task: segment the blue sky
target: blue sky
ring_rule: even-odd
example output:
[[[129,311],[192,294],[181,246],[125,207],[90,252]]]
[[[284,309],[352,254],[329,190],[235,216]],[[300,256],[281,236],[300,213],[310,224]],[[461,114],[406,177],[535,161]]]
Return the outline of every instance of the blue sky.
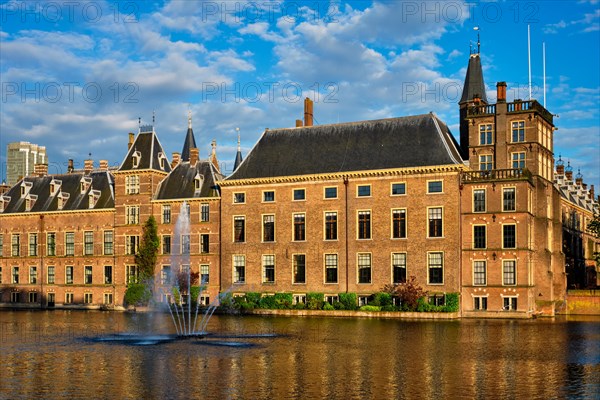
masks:
[[[533,97],[542,102],[542,42],[546,42],[547,108],[560,117],[556,119],[555,152],[581,171],[585,182],[597,185],[600,181],[600,4],[598,0],[578,1],[283,1],[265,2],[177,0],[149,2],[81,1],[8,1],[0,5],[0,79],[3,91],[0,106],[0,178],[5,178],[6,143],[23,140],[47,146],[51,173],[65,171],[69,157],[80,167],[91,152],[93,160],[108,159],[112,166],[121,162],[126,150],[128,132],[138,132],[138,117],[149,124],[155,112],[155,128],[167,153],[180,152],[187,127],[188,108],[192,112],[194,130],[202,158],[209,155],[211,140],[216,139],[218,156],[226,172],[231,170],[237,142],[235,127],[240,127],[243,154],[247,154],[265,128],[290,127],[303,115],[302,98],[309,96],[315,101],[315,124],[323,124],[435,112],[458,137],[458,103],[469,55],[469,43],[478,40],[474,27],[480,26],[484,75],[490,101],[495,101],[495,82],[507,81],[509,100],[528,97],[527,24],[531,27]]]

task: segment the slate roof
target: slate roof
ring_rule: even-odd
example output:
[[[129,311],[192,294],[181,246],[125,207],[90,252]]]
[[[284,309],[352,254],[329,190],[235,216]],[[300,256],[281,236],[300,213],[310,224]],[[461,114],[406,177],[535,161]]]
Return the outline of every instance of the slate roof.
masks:
[[[161,200],[170,199],[203,198],[212,197],[218,197],[220,193],[218,185],[218,181],[222,180],[224,176],[217,172],[213,164],[208,160],[200,160],[193,166],[188,162],[181,162],[173,169],[169,175],[162,180],[156,192],[155,199]],[[202,184],[199,191],[195,191],[195,184],[194,179],[198,174],[202,179]]]
[[[186,135],[183,148],[181,155],[181,160],[184,161],[189,161],[190,157],[190,149],[193,148],[197,148],[196,142],[195,139],[191,125],[190,127],[189,125]]]
[[[167,172],[171,171],[170,165],[162,146],[155,133],[153,130],[148,132],[143,131],[138,134],[119,168],[119,171],[124,171],[150,169]],[[141,156],[137,168],[133,168],[133,155],[137,150]],[[161,152],[163,154],[164,160],[161,167],[160,156]]]
[[[107,171],[95,171],[87,175],[80,173],[76,173],[56,175],[52,175],[40,177],[27,177],[21,180],[6,193],[3,196],[10,196],[10,202],[6,205],[2,214],[6,214],[28,212],[37,212],[60,211],[58,208],[58,201],[59,193],[69,193],[69,198],[63,206],[62,211],[68,210],[79,210],[90,209],[89,205],[90,203],[89,195],[92,190],[96,190],[101,193],[95,205],[92,209],[114,208],[114,180],[112,174]],[[32,185],[27,195],[36,195],[37,197],[31,210],[26,211],[26,200],[27,196],[21,197],[21,187],[23,182],[30,182]],[[61,181],[60,189],[53,196],[50,192],[50,184],[55,179]],[[80,187],[80,183],[83,177],[87,177],[91,178],[91,185],[82,193]]]
[[[458,145],[446,125],[431,113],[422,115],[348,123],[269,130],[265,131],[259,140],[240,165],[226,180],[273,177],[399,168],[457,164],[463,163],[458,150]]]
[[[459,104],[472,100],[475,94],[478,94],[481,100],[488,104],[486,93],[481,63],[479,54],[472,54],[470,57],[466,74],[461,98]]]

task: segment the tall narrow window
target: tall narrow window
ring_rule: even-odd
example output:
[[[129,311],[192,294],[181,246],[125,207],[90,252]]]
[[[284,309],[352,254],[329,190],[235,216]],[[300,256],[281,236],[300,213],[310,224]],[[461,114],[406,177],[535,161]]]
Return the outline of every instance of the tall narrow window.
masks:
[[[443,227],[442,208],[440,207],[428,208],[428,219],[429,223],[428,236],[431,237],[443,237]]]
[[[74,238],[74,232],[66,232],[65,235],[65,256],[73,256],[74,254],[74,245],[75,247]]]
[[[264,215],[263,218],[263,241],[266,242],[273,242],[275,239],[275,216],[273,215]]]
[[[38,234],[36,233],[31,233],[33,234],[29,234],[29,256],[37,256],[38,252]]]
[[[395,284],[406,283],[406,253],[392,253],[392,282]]]
[[[493,168],[493,156],[491,155],[480,155],[479,158],[479,170],[484,171],[492,170]]]
[[[126,282],[129,283],[137,283],[138,281],[139,273],[139,269],[137,265],[127,265],[126,268]]]
[[[37,267],[35,266],[30,266],[29,273],[29,283],[32,284],[36,284],[37,282]]]
[[[371,283],[371,253],[358,253],[358,283],[367,284]]]
[[[126,206],[126,223],[129,224],[137,224],[139,223],[139,219],[140,207],[138,206]]]
[[[275,255],[263,255],[263,283],[275,283]]]
[[[114,250],[113,239],[113,232],[114,231],[110,230],[108,231],[104,231],[104,235],[103,250],[105,255],[112,255]]]
[[[112,266],[110,265],[105,265],[104,268],[104,284],[112,284]]]
[[[84,234],[84,255],[93,255],[94,253],[94,245],[93,241],[94,233],[93,231],[85,231]]]
[[[371,215],[370,211],[358,211],[358,239],[371,239]]]
[[[396,209],[392,211],[392,238],[407,238],[406,231],[406,209]]]
[[[163,235],[162,238],[162,254],[171,254],[171,236],[169,235]]]
[[[486,247],[486,226],[484,225],[476,225],[474,226],[473,227],[473,236],[474,240],[473,243],[473,248],[476,249],[485,249]]]
[[[338,283],[338,254],[325,254],[325,283]]]
[[[525,133],[524,126],[525,122],[523,121],[514,121],[516,122],[512,122],[512,142],[524,142],[525,140]]]
[[[47,283],[50,284],[55,284],[55,266],[48,266],[47,269]]]
[[[125,180],[126,186],[126,194],[139,194],[140,185],[139,176],[137,175],[132,175],[130,176],[126,176]]]
[[[514,260],[507,260],[503,261],[503,285],[507,285],[512,286],[516,285],[516,261]]]
[[[294,236],[293,234],[294,241],[301,241],[305,240],[305,233],[306,229],[305,214],[294,214],[293,218],[294,222]]]
[[[19,267],[15,266],[13,266],[12,269],[12,276],[11,283],[16,284],[20,283],[19,282]]]
[[[208,253],[210,252],[209,235],[210,234],[201,234],[200,237],[200,247],[201,253]]]
[[[525,168],[525,152],[514,152],[516,153],[511,153],[512,163],[512,168],[515,169],[521,169]]]
[[[439,252],[428,253],[428,284],[443,284],[443,253]]]
[[[480,145],[489,145],[493,143],[492,134],[493,136],[493,125],[491,124],[481,124],[480,126],[479,124],[480,140]]]
[[[243,216],[235,216],[234,219],[234,242],[245,242],[245,217]]]
[[[304,254],[294,254],[293,257],[293,283],[298,284],[302,284],[306,283],[306,265],[305,263],[306,259]]]
[[[503,248],[516,248],[516,225],[512,224],[507,224],[503,225]]]
[[[184,234],[186,235],[181,235],[181,254],[185,255],[189,255],[190,253],[190,235]]]
[[[483,260],[473,261],[473,284],[477,286],[487,285],[486,284],[487,278],[486,269],[486,261]]]
[[[167,224],[171,223],[171,205],[169,204],[162,206],[162,222],[163,224]]]
[[[337,240],[337,212],[325,212],[325,240]]]
[[[84,269],[84,283],[87,284],[92,284],[93,282],[92,266],[85,266]]]
[[[47,256],[55,256],[56,254],[56,233],[52,232],[48,233],[47,234],[47,239],[46,248]]]
[[[486,210],[486,191],[483,189],[477,189],[473,191],[473,211],[476,212],[485,212]]]
[[[516,189],[514,188],[504,188],[503,191],[503,211],[515,211],[516,209]]]
[[[135,255],[137,252],[139,244],[139,236],[135,235],[126,235],[126,255]]]
[[[205,264],[204,264],[200,266],[200,280],[201,284],[208,284],[210,280],[210,266]]]
[[[65,284],[73,284],[73,266],[67,266],[65,269]]]
[[[14,258],[20,256],[20,235],[18,234],[12,234],[11,239],[11,254]]]
[[[166,285],[169,284],[170,280],[171,272],[171,267],[167,265],[163,265],[161,269],[161,283],[162,285]]]
[[[210,214],[210,208],[209,204],[205,203],[201,204],[201,222],[209,222],[210,218],[209,216]]]
[[[245,256],[243,255],[234,255],[234,283],[244,283],[245,281]]]

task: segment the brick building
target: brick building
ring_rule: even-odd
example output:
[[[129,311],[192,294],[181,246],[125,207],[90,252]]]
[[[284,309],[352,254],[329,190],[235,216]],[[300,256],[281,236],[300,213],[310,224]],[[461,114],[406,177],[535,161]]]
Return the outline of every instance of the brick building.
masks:
[[[554,172],[553,116],[535,100],[507,102],[505,82],[497,83],[497,103],[487,102],[479,53],[471,54],[460,104],[460,146],[447,128],[433,113],[399,118],[313,126],[311,100],[305,100],[305,118],[293,128],[266,130],[244,160],[238,144],[234,173],[227,177],[221,175],[214,141],[209,159],[200,160],[189,116],[182,153],[173,153],[170,163],[152,126],[140,127],[138,135],[130,134],[125,157],[118,169],[110,170],[105,160],[96,169],[90,159],[79,172],[70,166],[67,175],[48,175],[45,165],[37,165],[35,172],[0,193],[0,307],[122,307],[127,283],[136,281],[139,272],[134,259],[146,220],[152,215],[157,220],[160,246],[154,281],[157,300],[168,301],[165,279],[182,268],[198,273],[205,289],[201,301],[207,304],[223,292],[292,292],[296,301],[303,301],[308,292],[323,292],[331,302],[339,293],[356,292],[362,305],[386,284],[401,283],[412,275],[431,294],[431,302],[443,302],[445,293],[460,292],[463,316],[512,316],[553,315],[565,298],[567,287],[596,287],[598,274],[591,256],[600,246],[585,228],[598,209],[593,186],[588,191],[580,173],[573,179],[572,169],[559,159]],[[190,222],[185,229],[178,222]]]

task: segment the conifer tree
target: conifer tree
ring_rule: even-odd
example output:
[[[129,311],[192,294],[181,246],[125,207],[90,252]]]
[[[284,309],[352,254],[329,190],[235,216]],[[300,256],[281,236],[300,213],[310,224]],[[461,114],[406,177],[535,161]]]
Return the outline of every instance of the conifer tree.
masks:
[[[150,215],[143,228],[143,236],[138,251],[135,255],[135,262],[139,269],[139,273],[140,281],[143,282],[154,277],[156,263],[159,246],[159,239],[157,231],[157,224],[154,217]]]

